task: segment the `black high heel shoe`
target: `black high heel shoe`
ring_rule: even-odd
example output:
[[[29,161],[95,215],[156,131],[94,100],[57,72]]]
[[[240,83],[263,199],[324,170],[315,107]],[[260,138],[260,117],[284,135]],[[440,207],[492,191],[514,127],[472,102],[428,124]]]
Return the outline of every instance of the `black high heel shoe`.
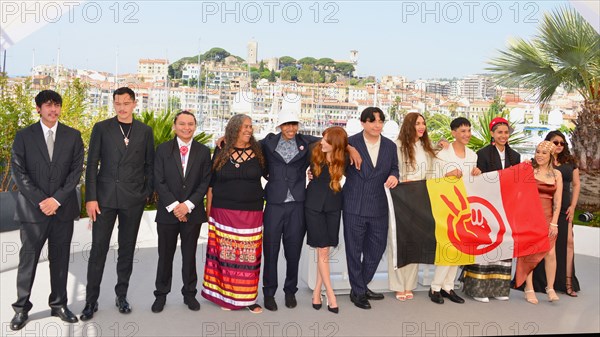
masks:
[[[312,303],[312,307],[316,310],[320,310],[322,306],[322,298],[323,298],[322,295],[319,295],[321,302],[321,303],[318,304]]]
[[[326,297],[327,303],[327,307],[328,311],[332,312],[333,313],[338,314],[339,312],[339,307],[335,307],[335,308],[329,306],[328,299],[327,295]]]

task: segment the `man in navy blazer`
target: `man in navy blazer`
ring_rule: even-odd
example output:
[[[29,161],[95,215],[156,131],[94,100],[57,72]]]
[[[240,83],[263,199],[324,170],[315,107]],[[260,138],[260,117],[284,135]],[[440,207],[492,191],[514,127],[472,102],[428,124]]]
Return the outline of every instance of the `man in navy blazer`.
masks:
[[[297,304],[295,295],[297,291],[298,275],[298,268],[306,227],[304,220],[304,205],[306,181],[306,171],[310,162],[309,145],[320,138],[308,135],[298,134],[299,120],[297,113],[282,111],[278,117],[278,127],[282,131],[277,134],[270,133],[260,141],[268,168],[268,182],[265,188],[265,195],[266,205],[264,213],[263,250],[264,261],[263,280],[264,305],[266,309],[273,311],[277,310],[277,305],[274,298],[278,285],[277,265],[281,242],[283,241],[284,253],[286,261],[286,276],[284,286],[286,308],[294,308]]]
[[[193,139],[196,128],[196,120],[194,115],[187,111],[182,111],[176,114],[173,127],[176,137],[171,140],[159,145],[156,150],[154,165],[155,188],[158,194],[157,212],[156,217],[158,237],[158,251],[159,255],[154,294],[156,298],[151,310],[156,313],[163,311],[167,295],[171,289],[173,260],[177,245],[178,235],[181,239],[182,271],[183,286],[181,290],[185,303],[190,310],[196,311],[200,309],[200,305],[196,298],[198,280],[196,266],[196,259],[197,243],[202,223],[207,221],[207,216],[204,205],[204,198],[209,186],[211,174],[211,165],[210,150],[205,145],[201,144]]]
[[[120,313],[127,314],[132,311],[126,297],[133,268],[134,253],[141,219],[146,201],[153,193],[153,176],[154,142],[152,129],[147,125],[133,118],[133,112],[137,103],[133,90],[122,86],[113,92],[113,106],[116,113],[115,117],[96,123],[93,128],[89,146],[85,179],[86,209],[92,224],[92,243],[87,273],[86,304],[80,317],[84,321],[91,319],[98,308],[98,299],[100,292],[100,287],[111,237],[117,216],[119,221],[118,238],[117,283],[115,287],[116,303]]]
[[[35,97],[36,109],[40,116],[40,122],[31,125],[18,132],[13,142],[11,160],[13,178],[19,190],[16,206],[15,220],[21,222],[20,235],[22,244],[19,256],[19,263],[17,275],[17,301],[12,305],[15,313],[10,326],[11,330],[20,330],[26,323],[32,304],[29,300],[42,247],[48,241],[51,292],[48,300],[52,316],[57,316],[67,323],[77,323],[77,317],[67,308],[67,282],[71,243],[75,218],[79,216],[80,208],[75,189],[79,183],[83,169],[84,148],[80,132],[58,122],[63,101],[59,94],[51,90],[43,90]]]
[[[265,308],[273,312],[278,309],[274,296],[278,286],[278,277],[277,266],[280,247],[283,240],[284,254],[286,261],[286,274],[284,286],[285,300],[286,307],[293,308],[297,305],[295,294],[297,290],[299,262],[306,229],[304,217],[304,206],[306,182],[306,172],[310,162],[310,152],[309,145],[321,139],[314,136],[299,134],[299,119],[296,113],[288,111],[281,111],[278,116],[278,128],[282,131],[277,134],[270,133],[260,141],[268,167],[267,184],[265,188],[265,195],[266,205],[263,217],[264,228],[263,233],[263,291]],[[360,169],[361,157],[355,149],[349,147],[351,163]],[[221,144],[222,139],[218,139],[217,144]]]
[[[364,161],[360,171],[351,166],[346,171],[346,180],[343,190],[343,213],[345,248],[349,277],[351,288],[350,299],[358,307],[364,309],[371,309],[369,299],[376,300],[383,299],[383,294],[373,292],[366,286],[372,280],[386,247],[388,228],[388,209],[385,188],[394,188],[398,183],[399,171],[396,145],[390,140],[381,136],[385,117],[383,111],[376,107],[368,107],[362,113],[360,118],[363,131],[350,137],[348,141],[359,153]]]

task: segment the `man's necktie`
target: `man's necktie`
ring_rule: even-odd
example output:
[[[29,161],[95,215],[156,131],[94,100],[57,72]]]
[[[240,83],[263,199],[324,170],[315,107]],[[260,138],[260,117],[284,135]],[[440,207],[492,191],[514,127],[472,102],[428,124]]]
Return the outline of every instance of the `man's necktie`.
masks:
[[[54,147],[53,131],[49,129],[48,134],[46,141],[48,152],[50,160],[52,160]]]

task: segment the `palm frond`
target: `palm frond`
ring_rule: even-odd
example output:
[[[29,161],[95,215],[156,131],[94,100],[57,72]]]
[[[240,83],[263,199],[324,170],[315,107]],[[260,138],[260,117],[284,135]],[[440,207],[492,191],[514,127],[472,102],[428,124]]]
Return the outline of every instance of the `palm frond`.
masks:
[[[577,90],[587,100],[599,98],[600,80],[600,36],[588,22],[574,9],[563,6],[545,15],[537,34],[530,42],[523,39],[517,39],[511,42],[506,50],[499,51],[499,55],[488,62],[492,66],[486,69],[492,71],[500,84],[511,85],[521,85],[537,88],[539,93],[538,102],[547,103],[561,84],[566,90]]]
[[[173,126],[173,121],[177,111],[163,112],[156,112],[149,110],[145,110],[140,115],[140,120],[144,123],[148,125],[153,129],[154,141],[155,147],[162,143],[168,141],[174,137]],[[212,135],[201,132],[194,136],[194,140],[206,145],[212,137]]]

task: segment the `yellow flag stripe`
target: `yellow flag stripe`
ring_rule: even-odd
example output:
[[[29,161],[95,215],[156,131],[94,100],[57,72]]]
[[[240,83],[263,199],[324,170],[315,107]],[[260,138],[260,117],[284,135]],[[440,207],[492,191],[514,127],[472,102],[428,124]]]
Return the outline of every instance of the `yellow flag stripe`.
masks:
[[[436,253],[435,265],[462,265],[475,263],[475,256],[464,251],[464,246],[460,244],[461,240],[458,234],[457,229],[460,225],[462,230],[469,231],[463,225],[464,221],[459,220],[461,219],[470,218],[471,211],[467,198],[466,188],[462,179],[445,177],[441,179],[429,179],[426,183],[430,201],[432,214],[435,221]],[[463,250],[462,252],[456,245],[460,245]],[[451,225],[451,231],[448,230]],[[452,234],[452,238],[448,236]]]

